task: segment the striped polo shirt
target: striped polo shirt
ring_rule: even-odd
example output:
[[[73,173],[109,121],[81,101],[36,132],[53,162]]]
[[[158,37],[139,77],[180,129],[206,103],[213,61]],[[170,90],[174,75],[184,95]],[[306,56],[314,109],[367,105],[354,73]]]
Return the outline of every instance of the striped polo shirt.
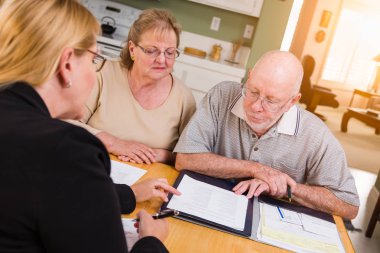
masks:
[[[243,160],[251,160],[272,167],[289,175],[298,183],[321,186],[326,187],[340,199],[350,204],[359,206],[359,200],[354,180],[348,168],[344,150],[338,141],[323,122],[313,114],[296,105],[290,108],[265,134],[258,138],[246,122],[244,118],[243,99],[241,95],[241,84],[233,82],[222,82],[209,91],[199,105],[196,112],[182,133],[174,151],[178,153],[215,153],[226,157]]]

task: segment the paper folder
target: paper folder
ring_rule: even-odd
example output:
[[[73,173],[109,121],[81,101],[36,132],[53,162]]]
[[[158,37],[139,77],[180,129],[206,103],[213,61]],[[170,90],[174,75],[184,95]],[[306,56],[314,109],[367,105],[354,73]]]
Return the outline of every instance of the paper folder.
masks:
[[[203,219],[191,213],[188,213],[181,211],[179,216],[175,217],[181,219],[204,226],[230,233],[257,241],[280,247],[283,245],[280,244],[275,244],[261,241],[257,236],[257,232],[259,228],[260,220],[260,203],[264,203],[275,206],[294,211],[301,214],[306,214],[319,219],[335,224],[334,220],[332,215],[305,207],[296,204],[262,195],[258,198],[253,198],[248,201],[247,211],[245,221],[244,230],[239,230]],[[173,186],[177,189],[185,175],[186,175],[198,181],[203,182],[232,192],[232,189],[236,183],[226,180],[216,178],[189,171],[183,170],[178,176]],[[171,201],[172,195],[169,195],[169,201],[163,204],[161,208],[162,210],[167,208]],[[284,247],[285,248],[298,251],[297,246],[293,247]],[[341,252],[342,246],[338,245],[339,250],[330,252]]]

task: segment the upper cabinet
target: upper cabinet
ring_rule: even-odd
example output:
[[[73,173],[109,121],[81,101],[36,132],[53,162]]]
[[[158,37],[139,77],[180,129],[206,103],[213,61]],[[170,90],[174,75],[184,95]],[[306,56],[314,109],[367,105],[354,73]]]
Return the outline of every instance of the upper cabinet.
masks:
[[[210,0],[188,0],[190,1],[199,3],[219,8],[252,16],[257,17],[259,17],[263,3],[264,0]]]

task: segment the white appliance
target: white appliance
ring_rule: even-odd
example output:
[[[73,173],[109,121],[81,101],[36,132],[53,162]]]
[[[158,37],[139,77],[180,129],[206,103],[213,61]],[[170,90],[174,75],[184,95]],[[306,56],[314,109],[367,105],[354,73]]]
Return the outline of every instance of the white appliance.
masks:
[[[112,58],[119,57],[123,44],[126,42],[129,30],[133,23],[138,17],[142,10],[138,9],[119,3],[107,0],[81,0],[81,2],[86,8],[90,10],[92,14],[96,17],[100,24],[117,28],[111,35],[103,34],[102,36],[98,36],[97,40],[99,49],[101,54],[108,58]]]

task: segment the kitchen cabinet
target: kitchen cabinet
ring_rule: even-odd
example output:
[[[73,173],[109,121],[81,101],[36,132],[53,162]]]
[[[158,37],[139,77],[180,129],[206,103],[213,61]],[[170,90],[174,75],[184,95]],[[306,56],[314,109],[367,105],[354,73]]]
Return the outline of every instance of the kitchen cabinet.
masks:
[[[236,12],[247,15],[257,17],[259,17],[263,3],[264,0],[188,0],[190,1],[199,3],[219,8],[224,9],[231,11]]]
[[[192,90],[195,99],[197,103],[201,100],[208,91],[217,84],[223,81],[230,81],[241,82],[245,74],[245,68],[240,68],[234,67],[191,56],[181,55],[181,57],[177,59],[174,68],[174,72],[173,74]]]

